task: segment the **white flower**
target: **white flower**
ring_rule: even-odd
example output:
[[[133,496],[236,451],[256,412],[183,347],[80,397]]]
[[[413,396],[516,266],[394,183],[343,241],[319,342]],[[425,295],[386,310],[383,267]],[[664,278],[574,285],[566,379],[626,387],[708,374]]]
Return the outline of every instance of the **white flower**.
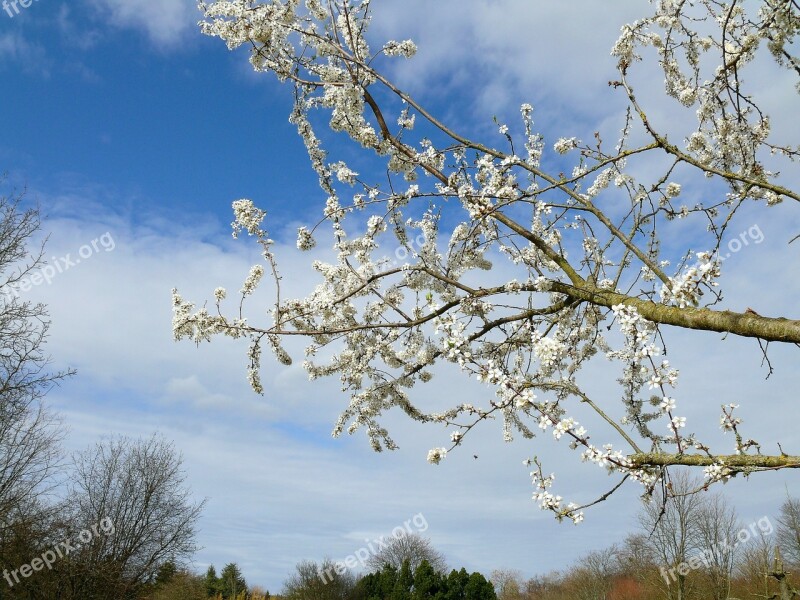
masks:
[[[247,379],[250,385],[254,392],[258,394],[263,394],[263,388],[258,371],[257,369],[248,369]]]
[[[691,106],[696,101],[697,97],[697,91],[690,87],[686,87],[679,92],[678,98],[680,102],[686,106]]]
[[[415,123],[415,115],[408,116],[407,111],[404,111],[398,119],[398,125],[403,128],[409,130],[413,130]]]
[[[429,451],[427,457],[427,462],[434,464],[439,464],[442,459],[446,457],[447,449],[442,447],[434,448]]]
[[[565,349],[563,344],[549,337],[544,337],[533,343],[533,351],[537,358],[539,359],[543,366],[548,367],[555,365],[559,359],[560,354]]]
[[[264,268],[260,265],[255,265],[251,267],[250,272],[241,289],[240,293],[245,296],[253,293],[264,274]]]
[[[727,481],[731,476],[731,470],[720,463],[715,463],[710,466],[704,468],[704,474],[706,478],[713,482],[716,481]]]
[[[674,430],[685,427],[686,423],[686,417],[673,417],[670,422],[668,426],[669,430]]]
[[[765,195],[767,202],[767,206],[774,206],[781,203],[783,201],[783,197],[776,193],[772,191],[768,191]]]
[[[680,184],[674,182],[670,182],[666,187],[664,193],[668,198],[672,198],[676,197],[680,194],[682,189]]]
[[[554,428],[553,433],[555,439],[559,439],[566,433],[575,427],[577,423],[572,417],[565,419],[561,420]]]
[[[565,154],[571,150],[577,147],[579,140],[573,136],[569,138],[561,138],[555,142],[554,146],[554,150],[560,154]]]
[[[598,287],[601,289],[605,289],[612,290],[614,287],[614,281],[610,279],[606,278],[604,278],[598,282]]]
[[[347,167],[344,162],[338,162],[338,163],[331,165],[331,169],[336,172],[337,179],[342,183],[346,183],[352,185],[356,183],[356,178],[358,174]]]
[[[517,408],[524,408],[530,405],[536,397],[533,393],[531,389],[527,388],[520,391],[517,397],[515,404]]]
[[[416,54],[417,50],[416,44],[411,40],[406,40],[399,42],[392,40],[386,43],[383,48],[384,53],[388,56],[402,56],[406,58],[410,58]]]
[[[225,288],[219,287],[217,287],[214,291],[215,300],[220,301],[224,300],[226,296],[226,292]]]
[[[675,409],[676,404],[676,400],[673,398],[664,396],[662,400],[660,407],[664,412],[668,412]]]
[[[304,251],[308,250],[314,247],[316,243],[312,236],[311,232],[304,226],[298,229],[297,246],[298,250]]]
[[[266,212],[260,209],[256,208],[252,201],[247,199],[243,199],[232,202],[232,204],[235,220],[231,225],[233,230],[233,237],[237,238],[240,231],[244,229],[251,235],[258,235],[263,233],[260,228],[261,223],[266,216]]]

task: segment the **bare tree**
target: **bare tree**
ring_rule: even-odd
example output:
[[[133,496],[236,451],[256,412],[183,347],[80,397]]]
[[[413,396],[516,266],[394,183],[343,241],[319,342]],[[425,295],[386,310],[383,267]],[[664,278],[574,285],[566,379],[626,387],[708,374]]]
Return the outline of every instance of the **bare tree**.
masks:
[[[270,600],[270,594],[267,589],[257,585],[250,589],[251,600]]]
[[[662,579],[660,583],[667,597],[682,600],[687,599],[687,574],[702,564],[696,557],[701,548],[698,527],[701,508],[701,502],[696,492],[703,484],[684,471],[680,471],[672,475],[670,484],[671,490],[658,490],[639,514],[640,525],[649,539]]]
[[[24,300],[19,287],[30,278],[41,275],[43,246],[31,251],[32,238],[41,227],[37,209],[22,209],[22,195],[0,196],[0,547],[7,528],[18,518],[29,518],[33,509],[40,510],[46,505],[40,501],[58,482],[54,476],[62,458],[60,443],[64,433],[61,423],[42,402],[44,395],[55,385],[74,371],[50,372],[44,348],[49,326],[48,314],[45,306]]]
[[[426,560],[437,573],[446,573],[448,566],[445,556],[434,547],[430,539],[417,533],[407,533],[399,537],[392,536],[380,550],[367,559],[366,566],[373,571],[379,571],[387,564],[400,571],[404,560],[408,560],[412,571],[416,571],[421,561]]]
[[[182,462],[173,445],[156,434],[147,439],[113,438],[98,443],[75,457],[75,480],[72,493],[76,504],[73,521],[75,527],[90,528],[103,524],[102,530],[91,537],[90,543],[82,545],[73,562],[76,568],[71,579],[76,585],[89,586],[94,590],[104,590],[107,598],[122,599],[133,598],[143,584],[154,579],[160,567],[169,560],[177,565],[190,558],[196,549],[195,541],[196,527],[204,502],[194,502],[186,485]]]
[[[619,550],[615,545],[607,549],[591,552],[578,560],[578,566],[570,573],[571,587],[576,600],[607,600],[614,584],[615,577],[618,573],[618,558]]]
[[[296,565],[295,572],[286,580],[281,596],[287,600],[350,600],[356,585],[356,578],[349,570],[339,571],[331,560],[325,558],[320,565],[313,561],[302,561]]]
[[[701,505],[697,514],[697,532],[700,554],[703,559],[704,567],[702,571],[707,578],[714,600],[725,600],[730,596],[731,580],[736,560],[737,541],[736,536],[741,527],[735,511],[721,494],[714,494],[701,497]]]
[[[45,305],[24,299],[32,281],[42,280],[49,267],[43,260],[44,245],[35,246],[32,239],[40,229],[39,212],[34,208],[23,209],[23,194],[0,195],[0,567],[5,575],[51,547],[58,539],[61,505],[56,499],[57,487],[64,481],[59,475],[63,460],[61,445],[64,434],[62,423],[44,403],[44,397],[53,386],[72,374],[72,370],[53,372],[49,370],[49,357],[43,352],[50,323]],[[28,598],[56,597],[50,582],[18,580],[15,572],[15,593]]]
[[[202,577],[187,571],[178,571],[170,580],[157,586],[151,591],[141,597],[141,600],[208,600],[209,596],[207,595]],[[256,600],[261,600],[260,595]]]
[[[795,565],[800,565],[800,499],[787,496],[787,498],[780,508],[780,513],[778,519],[778,544],[781,548],[784,556]]]
[[[649,532],[647,534],[641,533],[630,534],[625,539],[617,555],[620,571],[626,573],[635,577],[640,582],[647,580],[648,572],[653,570],[655,566],[655,560],[653,548],[648,536]]]
[[[530,600],[548,600],[558,593],[561,586],[561,573],[554,571],[549,573],[531,578],[525,583],[525,597]]]
[[[520,571],[511,569],[497,569],[491,572],[490,581],[494,586],[498,600],[522,600],[523,594],[524,580]]]
[[[41,499],[57,484],[56,469],[62,462],[61,443],[64,433],[60,419],[53,416],[48,409],[35,399],[26,404],[21,402],[0,407],[0,542],[4,531],[14,519],[29,515],[31,510],[42,507]]]
[[[772,570],[776,547],[774,543],[774,538],[761,531],[758,536],[747,544],[738,555],[736,559],[737,570],[745,586],[745,591],[748,596],[767,598],[775,598],[773,590],[777,587],[775,580],[769,575]]]

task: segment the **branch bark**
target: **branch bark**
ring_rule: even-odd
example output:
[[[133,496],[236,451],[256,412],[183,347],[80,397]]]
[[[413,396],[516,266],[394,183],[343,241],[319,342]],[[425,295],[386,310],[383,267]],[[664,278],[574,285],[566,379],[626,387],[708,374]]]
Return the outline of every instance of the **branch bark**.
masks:
[[[714,464],[720,464],[735,470],[754,468],[778,469],[785,468],[800,468],[800,457],[784,455],[775,456],[757,455],[723,455],[711,456],[695,454],[640,453],[636,453],[628,457],[635,467],[678,466],[710,466]]]
[[[560,282],[551,282],[549,290],[597,305],[610,308],[615,305],[623,304],[635,307],[643,318],[656,323],[691,329],[730,333],[741,336],[758,338],[769,341],[800,343],[800,320],[766,317],[751,313],[738,313],[730,311],[717,311],[706,308],[683,308],[656,303],[616,292],[597,288],[588,283],[580,287]]]

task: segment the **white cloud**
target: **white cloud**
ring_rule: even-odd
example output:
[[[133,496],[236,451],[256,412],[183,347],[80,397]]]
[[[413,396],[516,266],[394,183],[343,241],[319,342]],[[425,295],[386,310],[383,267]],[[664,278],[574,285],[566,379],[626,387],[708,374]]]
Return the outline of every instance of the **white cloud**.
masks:
[[[173,47],[182,42],[186,33],[192,28],[196,28],[196,24],[199,19],[196,2],[189,0],[89,0],[91,4],[105,16],[113,26],[128,28],[144,31],[153,43],[160,47]]]
[[[43,46],[29,41],[19,32],[9,31],[0,34],[0,68],[5,63],[20,68],[23,72],[48,77],[50,72],[50,64]]]
[[[196,496],[211,498],[201,525],[199,564],[238,561],[250,582],[267,584],[272,592],[299,559],[346,556],[362,545],[361,538],[383,536],[401,521],[421,511],[430,524],[427,533],[455,565],[488,572],[495,567],[519,568],[527,575],[563,566],[578,554],[619,540],[633,524],[630,518],[638,489],[634,485],[592,511],[581,528],[563,527],[535,507],[522,458],[537,454],[559,475],[555,492],[570,500],[590,500],[613,484],[602,470],[580,464],[573,452],[545,438],[502,445],[499,427],[489,423],[437,468],[424,463],[425,451],[447,439],[447,430],[422,427],[393,412],[385,419],[401,451],[372,455],[362,434],[332,442],[328,432],[347,399],[335,380],[309,382],[298,364],[284,369],[265,356],[265,398],[254,395],[245,384],[245,344],[224,339],[199,346],[171,341],[169,289],[177,285],[187,298],[203,302],[217,285],[238,289],[250,265],[259,260],[257,247],[244,241],[232,243],[226,225],[188,214],[148,213],[136,206],[136,218],[104,207],[97,189],[88,188],[54,198],[39,194],[52,217],[44,228],[53,232],[47,256],[63,257],[109,231],[117,244],[111,252],[99,252],[30,293],[50,305],[54,321],[49,349],[57,363],[79,367],[79,377],[51,393],[73,430],[70,443],[77,448],[111,431],[143,436],[158,428],[182,450]],[[499,106],[514,112],[519,102],[539,98],[544,115],[593,123],[616,113],[606,81],[614,71],[608,52],[620,25],[641,10],[642,2],[619,2],[612,12],[605,3],[537,3],[534,11],[530,1],[396,0],[376,7],[376,33],[397,39],[408,35],[420,41],[420,55],[398,71],[407,86],[440,102],[452,81],[473,85],[480,112]],[[668,330],[674,365],[682,370],[678,400],[693,429],[732,446],[716,427],[720,403],[741,401],[749,436],[799,442],[793,421],[775,416],[793,413],[794,392],[800,384],[793,354],[771,347],[777,372],[765,385],[758,347],[752,339],[719,341],[716,335]],[[740,310],[753,297],[764,314],[791,314],[800,291],[800,281],[785,266],[798,263],[795,254],[786,259],[786,242],[800,227],[788,206],[758,215],[766,242],[739,252],[724,268],[729,282],[725,306]],[[172,45],[194,26],[194,2],[91,0],[115,25],[143,30],[158,46]],[[775,510],[787,476],[759,475],[752,482],[732,481],[727,487],[745,517]],[[442,375],[414,392],[426,403],[452,403],[453,398],[487,398],[487,388]],[[306,255],[298,255],[291,246],[278,245],[288,295],[299,295],[314,283]],[[616,373],[599,369],[586,375],[600,399],[614,406]],[[0,36],[0,55],[23,56],[20,39]],[[250,308],[253,321],[262,317],[269,298],[263,294]],[[776,95],[773,101],[788,110],[792,105]],[[744,212],[736,226],[755,222]],[[501,265],[487,276],[503,280]],[[603,444],[604,429],[596,428],[595,440]]]
[[[639,489],[633,485],[593,510],[580,530],[558,524],[530,500],[531,488],[522,459],[537,453],[559,477],[555,492],[571,500],[591,500],[614,484],[601,469],[582,464],[566,446],[546,438],[502,444],[499,425],[488,423],[437,468],[425,463],[426,449],[444,444],[449,430],[417,425],[393,410],[384,421],[401,448],[397,453],[372,454],[362,434],[331,442],[329,433],[335,418],[348,401],[335,380],[308,381],[298,365],[287,369],[264,357],[265,398],[253,394],[245,385],[245,344],[223,338],[200,346],[171,340],[169,289],[176,284],[191,299],[203,302],[218,284],[237,290],[259,251],[250,240],[231,241],[226,227],[184,214],[179,226],[166,214],[138,213],[135,221],[92,202],[93,189],[81,203],[79,191],[63,196],[72,202],[48,202],[46,193],[37,195],[53,216],[44,226],[52,233],[47,256],[76,255],[78,249],[107,231],[114,235],[114,251],[99,252],[29,293],[49,303],[54,321],[49,349],[55,361],[79,367],[78,376],[51,394],[72,429],[70,443],[75,449],[112,432],[146,436],[156,428],[174,441],[185,458],[193,493],[210,499],[202,520],[197,568],[237,560],[251,583],[263,583],[274,591],[300,559],[342,558],[421,511],[429,524],[428,534],[454,565],[487,572],[496,567],[518,568],[528,575],[561,567],[587,549],[604,547],[634,527],[631,515]],[[717,431],[718,404],[769,395],[768,406],[741,401],[748,436],[799,442],[790,419],[774,419],[791,408],[800,377],[782,348],[773,353],[777,371],[765,388],[757,344],[749,340],[718,341],[713,334],[668,331],[674,365],[682,370],[677,398],[691,428],[725,445],[732,442]],[[761,224],[765,242],[741,250],[727,265],[748,274],[730,282],[728,301],[736,309],[747,298],[758,297],[760,311],[785,315],[800,292],[800,281],[790,279],[779,289],[765,284],[780,271],[773,257],[785,250],[786,235],[795,226],[780,206]],[[767,474],[748,482],[732,481],[727,487],[745,517],[771,514],[779,502],[785,476]],[[485,399],[487,388],[443,373],[414,393],[427,407],[461,398]],[[289,296],[309,288],[315,280],[306,256],[278,243]],[[600,400],[614,409],[619,392],[607,367],[599,366],[585,377]],[[247,311],[256,322],[270,298],[264,294]],[[595,440],[605,442],[606,430],[586,420]],[[506,267],[499,263],[490,276],[502,280]],[[554,540],[545,548],[531,542],[544,537]]]
[[[608,80],[616,73],[610,51],[622,24],[639,17],[646,6],[632,0],[615,2],[613,11],[606,4],[588,1],[532,3],[528,0],[475,0],[468,2],[457,0],[444,0],[434,3],[423,0],[394,0],[375,8],[372,33],[379,39],[411,37],[418,41],[419,52],[413,59],[398,67],[402,84],[410,87],[413,92],[438,92],[452,80],[464,84],[473,83],[482,111],[497,110],[498,105],[515,110],[523,102],[560,104],[573,118],[606,114],[609,108]]]
[[[225,394],[210,392],[200,381],[198,375],[191,375],[187,377],[178,377],[170,378],[166,384],[166,390],[167,398],[175,401],[188,403],[190,407],[199,409],[214,408],[223,409],[231,407],[234,403],[231,397]]]
[[[84,50],[92,49],[100,39],[100,32],[95,28],[87,27],[81,18],[73,16],[73,9],[70,5],[62,4],[59,8],[56,18],[56,24],[65,42],[69,45]]]

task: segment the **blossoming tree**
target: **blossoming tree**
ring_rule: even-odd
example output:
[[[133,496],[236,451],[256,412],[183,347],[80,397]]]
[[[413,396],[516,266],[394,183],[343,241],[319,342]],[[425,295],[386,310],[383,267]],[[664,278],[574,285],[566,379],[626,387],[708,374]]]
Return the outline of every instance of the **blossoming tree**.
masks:
[[[285,365],[292,361],[280,341],[287,335],[308,338],[305,366],[311,378],[338,375],[351,400],[334,427],[334,435],[364,429],[374,449],[396,448],[380,417],[394,406],[418,422],[442,424],[451,429],[449,446],[431,449],[428,460],[437,464],[481,422],[501,416],[505,440],[516,432],[530,439],[539,428],[567,440],[580,457],[620,475],[613,489],[583,506],[565,502],[550,490],[554,479],[533,459],[534,499],[558,517],[580,522],[584,508],[604,499],[628,479],[640,482],[646,493],[665,483],[670,465],[704,467],[707,486],[738,474],[800,466],[800,457],[763,451],[756,441],[743,438],[735,404],[722,405],[721,426],[734,434],[732,448],[712,448],[689,431],[673,396],[679,371],[666,360],[663,339],[673,327],[755,338],[766,352],[766,343],[800,344],[800,320],[720,309],[721,246],[730,238],[730,225],[743,206],[766,210],[779,203],[800,201],[800,194],[777,168],[796,161],[800,149],[771,139],[769,118],[747,89],[748,67],[767,59],[797,76],[800,63],[792,51],[800,26],[800,6],[795,0],[655,2],[652,15],[625,26],[612,51],[618,70],[610,84],[629,106],[620,117],[621,137],[610,145],[597,134],[590,144],[571,137],[548,141],[534,129],[532,106],[523,103],[518,124],[500,125],[495,142],[480,142],[460,135],[387,76],[387,61],[412,59],[417,47],[411,40],[377,43],[366,34],[371,17],[370,0],[239,0],[201,3],[203,33],[223,39],[230,49],[247,46],[256,71],[271,71],[295,89],[292,116],[327,199],[319,221],[298,230],[298,249],[311,250],[320,226],[332,227],[336,259],[313,263],[321,282],[306,299],[283,298],[280,270],[264,221],[266,213],[249,200],[234,201],[234,237],[243,232],[258,239],[276,295],[267,324],[225,314],[225,289],[216,289],[216,311],[199,308],[173,291],[174,337],[202,341],[219,334],[249,338],[248,375],[252,388],[261,394],[260,362],[265,345]],[[439,413],[415,399],[411,387],[430,380],[441,362],[455,363],[464,375],[491,387],[495,395],[484,406],[461,402]],[[644,57],[663,70],[666,95],[691,117],[691,128],[677,139],[657,124],[637,97],[632,75]],[[319,113],[329,114],[328,129],[348,137],[383,164],[373,175],[358,173],[325,149],[332,131],[321,131]],[[594,392],[578,374],[600,356],[619,365],[622,411]],[[662,244],[679,220],[702,221],[707,231],[677,253]],[[717,190],[719,199],[686,207],[678,202],[691,186]],[[255,265],[242,287],[240,308],[266,273],[263,265]],[[389,265],[380,249],[388,246],[405,248],[407,264]],[[596,413],[593,436],[575,418],[577,407]],[[336,348],[331,359],[317,362],[315,354],[326,346]]]

